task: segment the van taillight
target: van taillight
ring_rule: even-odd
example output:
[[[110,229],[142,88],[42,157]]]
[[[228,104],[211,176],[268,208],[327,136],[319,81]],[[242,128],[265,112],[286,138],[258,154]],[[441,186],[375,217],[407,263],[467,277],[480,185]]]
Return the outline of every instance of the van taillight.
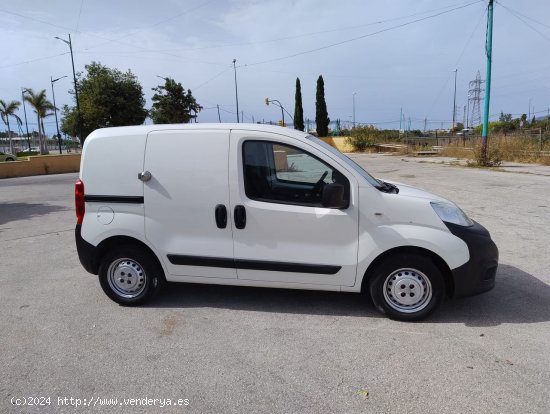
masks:
[[[85,212],[84,188],[84,184],[79,178],[75,184],[75,208],[77,220],[77,224],[81,225],[82,224]]]

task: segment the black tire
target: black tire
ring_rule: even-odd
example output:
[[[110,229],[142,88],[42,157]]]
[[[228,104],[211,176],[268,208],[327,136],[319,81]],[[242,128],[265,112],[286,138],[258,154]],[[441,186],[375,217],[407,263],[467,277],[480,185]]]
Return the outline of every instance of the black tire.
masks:
[[[99,269],[99,279],[102,289],[109,298],[123,306],[136,306],[141,305],[150,300],[157,291],[163,286],[165,279],[163,270],[155,256],[147,249],[142,246],[136,245],[124,245],[115,248],[107,252],[102,259]]]
[[[10,157],[5,159],[6,162],[15,161],[15,159]]]
[[[392,319],[403,321],[418,321],[428,316],[439,306],[443,299],[445,288],[444,280],[441,271],[428,257],[414,254],[406,254],[389,257],[375,268],[369,283],[369,290],[372,301],[378,310]]]

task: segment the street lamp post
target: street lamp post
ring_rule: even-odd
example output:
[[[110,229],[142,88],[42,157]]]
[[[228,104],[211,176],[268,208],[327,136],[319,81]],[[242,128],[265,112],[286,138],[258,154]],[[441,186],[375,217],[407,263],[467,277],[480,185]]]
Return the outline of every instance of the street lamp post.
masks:
[[[82,129],[81,116],[80,112],[78,92],[76,76],[74,62],[72,43],[70,34],[68,34],[69,40],[66,40],[56,36],[55,38],[65,43],[69,46],[71,57],[73,76],[74,85],[76,102],[77,110],[77,127],[80,141],[81,145],[83,144]]]
[[[234,72],[235,86],[236,104],[237,123],[239,123],[239,114],[238,95],[237,83],[236,68],[236,59],[233,59]]]
[[[294,123],[293,117],[286,110],[278,100],[268,99],[270,98],[265,98],[265,102],[267,106],[268,105],[271,103],[273,103],[281,108],[282,118],[282,124],[283,128],[285,126],[284,113],[285,111],[292,120]]]
[[[27,140],[29,151],[30,153],[31,149],[31,145],[29,132],[28,127],[26,112],[25,101],[24,90],[23,87],[21,91],[22,95],[22,103],[24,111],[25,124],[26,128]]]
[[[354,129],[356,125],[355,110],[355,98],[356,92],[353,92],[353,127]]]
[[[451,135],[454,131],[455,129],[455,125],[456,107],[456,89],[457,77],[457,73],[458,69],[454,69],[455,76],[454,85],[454,89],[453,108],[452,126],[452,130]]]
[[[50,76],[51,82],[52,94],[56,124],[57,134],[59,149],[59,153],[62,154],[61,135],[60,136],[58,121],[56,104],[55,100],[54,87],[54,83],[59,80],[67,77],[68,76],[64,76],[54,79]]]

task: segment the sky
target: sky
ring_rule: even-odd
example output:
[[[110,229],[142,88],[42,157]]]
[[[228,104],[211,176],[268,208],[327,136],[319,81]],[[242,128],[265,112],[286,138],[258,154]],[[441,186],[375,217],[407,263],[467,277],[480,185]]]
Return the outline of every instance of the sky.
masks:
[[[449,128],[452,124],[455,68],[456,72],[456,120],[462,123],[469,85],[479,69],[483,80],[486,76],[485,46],[487,17],[487,0],[343,0],[339,1],[291,0],[158,0],[154,2],[127,0],[28,0],[16,2],[0,0],[0,38],[3,44],[0,62],[0,100],[21,100],[21,88],[45,89],[51,101],[50,77],[68,76],[55,83],[56,106],[73,105],[71,60],[68,46],[54,37],[67,38],[71,33],[76,71],[84,71],[85,65],[93,61],[124,71],[131,69],[143,87],[147,109],[151,107],[152,88],[164,82],[156,76],[171,77],[190,90],[204,109],[198,116],[198,122],[218,122],[217,104],[223,122],[236,122],[234,58],[237,79],[239,108],[246,122],[277,121],[281,118],[279,107],[265,105],[265,97],[279,101],[293,115],[296,77],[300,77],[305,118],[314,119],[316,82],[319,75],[324,77],[327,108],[331,120],[340,119],[344,126],[352,122],[354,102],[356,122],[391,129],[399,128],[401,110],[413,129],[436,128]],[[491,120],[497,118],[501,111],[519,117],[523,112],[544,116],[550,106],[550,22],[550,2],[546,0],[497,0],[494,11],[493,56],[493,77],[490,107]],[[55,119],[49,116],[46,120],[46,133],[55,134]],[[27,112],[30,129],[36,129],[35,116],[29,106]],[[0,130],[8,129],[0,123]]]

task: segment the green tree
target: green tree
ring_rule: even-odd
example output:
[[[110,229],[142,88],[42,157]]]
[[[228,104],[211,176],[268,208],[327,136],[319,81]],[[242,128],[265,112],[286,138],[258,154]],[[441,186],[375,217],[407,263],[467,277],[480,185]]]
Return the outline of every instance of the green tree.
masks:
[[[516,130],[519,125],[519,119],[514,120],[511,114],[505,114],[501,112],[498,122],[492,123],[489,124],[489,130],[492,132],[505,134],[512,131]]]
[[[19,101],[6,102],[0,99],[0,116],[5,124],[7,125],[10,151],[10,153],[14,154],[11,131],[10,127],[9,118],[11,116],[18,118],[15,114],[20,105]]]
[[[320,137],[324,137],[328,136],[328,127],[330,120],[328,116],[327,108],[325,100],[324,85],[324,81],[322,75],[320,75],[317,81],[316,98],[316,125],[317,135]]]
[[[304,126],[303,109],[302,101],[301,84],[298,77],[296,80],[295,102],[294,119],[294,128],[301,131],[304,131],[305,125]]]
[[[201,111],[203,107],[197,103],[190,90],[185,91],[181,83],[176,83],[173,79],[169,77],[165,79],[165,85],[160,85],[152,89],[155,93],[152,99],[153,103],[150,115],[155,124],[184,123],[189,123],[191,119],[196,118],[196,114]]]
[[[499,117],[499,122],[506,123],[511,122],[512,120],[512,115],[510,114],[504,114],[502,111]]]
[[[44,89],[37,93],[34,92],[30,87],[24,90],[24,98],[32,107],[37,116],[38,134],[40,149],[41,154],[47,154],[48,151],[43,120],[46,116],[51,116],[54,109],[53,104],[46,98],[46,90]]]
[[[145,101],[142,88],[136,76],[129,70],[123,73],[117,69],[111,69],[97,62],[93,62],[85,66],[86,74],[81,72],[77,74],[77,85],[79,93],[81,129],[82,130],[81,143],[83,143],[86,136],[96,129],[100,128],[143,124],[148,113],[144,107]],[[76,107],[64,106],[63,111],[63,119],[61,127],[64,133],[73,136],[78,136],[78,127]]]
[[[61,131],[66,134],[73,137],[78,136],[78,120],[76,108],[72,108],[65,104],[61,110],[61,116],[62,120],[61,125]]]

